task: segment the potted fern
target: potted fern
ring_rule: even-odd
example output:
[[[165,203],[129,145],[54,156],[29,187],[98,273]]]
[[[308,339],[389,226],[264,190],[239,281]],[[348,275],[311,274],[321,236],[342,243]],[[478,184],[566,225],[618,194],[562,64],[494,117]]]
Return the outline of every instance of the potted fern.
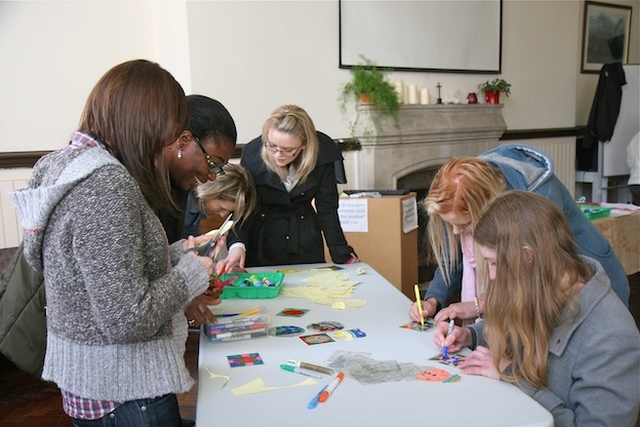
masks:
[[[504,93],[508,97],[510,94],[510,89],[511,85],[503,79],[497,78],[491,81],[487,81],[478,85],[479,90],[485,94],[485,99],[487,104],[499,104],[499,97],[500,93]]]
[[[347,116],[347,105],[356,105],[369,104],[375,109],[376,114],[386,117],[391,117],[398,128],[397,115],[400,108],[398,96],[394,86],[388,81],[387,76],[388,70],[377,67],[375,63],[360,54],[361,62],[350,69],[351,79],[342,86],[339,99],[340,105],[340,109],[344,116]],[[356,118],[350,125],[353,135],[355,131],[355,124],[357,120],[357,113]]]

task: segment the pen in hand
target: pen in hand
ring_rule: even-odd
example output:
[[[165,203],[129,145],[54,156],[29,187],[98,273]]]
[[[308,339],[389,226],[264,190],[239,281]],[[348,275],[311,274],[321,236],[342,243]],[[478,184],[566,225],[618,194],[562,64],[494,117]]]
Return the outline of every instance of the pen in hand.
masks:
[[[445,334],[445,339],[453,332],[455,323],[453,319],[451,319],[449,323],[448,329],[446,335]],[[442,358],[445,359],[447,358],[448,349],[448,345],[444,345],[442,349]]]
[[[420,293],[418,284],[414,284],[414,290],[416,299],[416,303],[420,319],[421,326],[424,326],[424,324],[423,309],[420,297]]]

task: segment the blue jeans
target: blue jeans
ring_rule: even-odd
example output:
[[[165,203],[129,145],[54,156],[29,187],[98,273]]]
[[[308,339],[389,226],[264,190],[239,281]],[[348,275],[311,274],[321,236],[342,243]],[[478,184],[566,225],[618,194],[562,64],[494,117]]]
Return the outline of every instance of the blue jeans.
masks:
[[[175,394],[168,394],[166,395],[152,399],[142,399],[125,402],[109,414],[99,419],[93,420],[86,420],[72,419],[73,423],[76,427],[181,427],[181,421],[177,399]]]

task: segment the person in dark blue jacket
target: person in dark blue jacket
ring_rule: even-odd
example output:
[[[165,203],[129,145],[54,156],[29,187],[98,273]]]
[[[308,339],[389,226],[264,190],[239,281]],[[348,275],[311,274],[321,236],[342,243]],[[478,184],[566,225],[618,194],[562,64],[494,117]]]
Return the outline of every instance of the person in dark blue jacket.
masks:
[[[548,155],[538,149],[524,145],[508,144],[489,151],[476,158],[455,158],[446,163],[438,172],[423,203],[430,217],[428,228],[430,242],[439,265],[422,302],[424,317],[435,316],[437,322],[453,318],[462,319],[467,321],[481,317],[483,309],[482,299],[476,286],[476,274],[486,274],[480,271],[469,273],[475,266],[473,243],[465,246],[483,210],[493,197],[505,190],[523,190],[537,193],[551,200],[562,210],[570,225],[575,237],[577,253],[594,259],[601,264],[608,276],[614,291],[624,304],[628,306],[630,291],[628,277],[611,246],[579,208],[566,188],[555,175],[553,162]],[[418,308],[413,304],[410,313],[412,319],[419,320]],[[450,301],[462,290],[461,302],[449,305]]]

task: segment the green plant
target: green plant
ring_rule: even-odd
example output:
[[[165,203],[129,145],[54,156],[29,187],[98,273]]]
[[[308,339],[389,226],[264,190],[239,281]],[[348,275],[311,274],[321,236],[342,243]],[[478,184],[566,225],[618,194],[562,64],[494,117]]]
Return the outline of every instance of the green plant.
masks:
[[[503,79],[497,78],[491,81],[487,81],[478,85],[479,90],[484,93],[489,92],[500,92],[504,93],[508,97],[510,94],[510,89],[511,85]]]
[[[339,99],[340,103],[340,109],[344,116],[347,116],[347,105],[353,104],[358,105],[362,102],[363,95],[368,96],[368,101],[378,114],[392,118],[396,127],[398,127],[397,114],[400,108],[400,104],[397,93],[395,88],[387,79],[388,70],[377,67],[375,63],[360,54],[361,62],[350,69],[351,79],[342,86]],[[358,114],[357,112],[355,121],[350,123],[352,134],[354,133]],[[370,130],[365,129],[364,132],[370,135]]]

